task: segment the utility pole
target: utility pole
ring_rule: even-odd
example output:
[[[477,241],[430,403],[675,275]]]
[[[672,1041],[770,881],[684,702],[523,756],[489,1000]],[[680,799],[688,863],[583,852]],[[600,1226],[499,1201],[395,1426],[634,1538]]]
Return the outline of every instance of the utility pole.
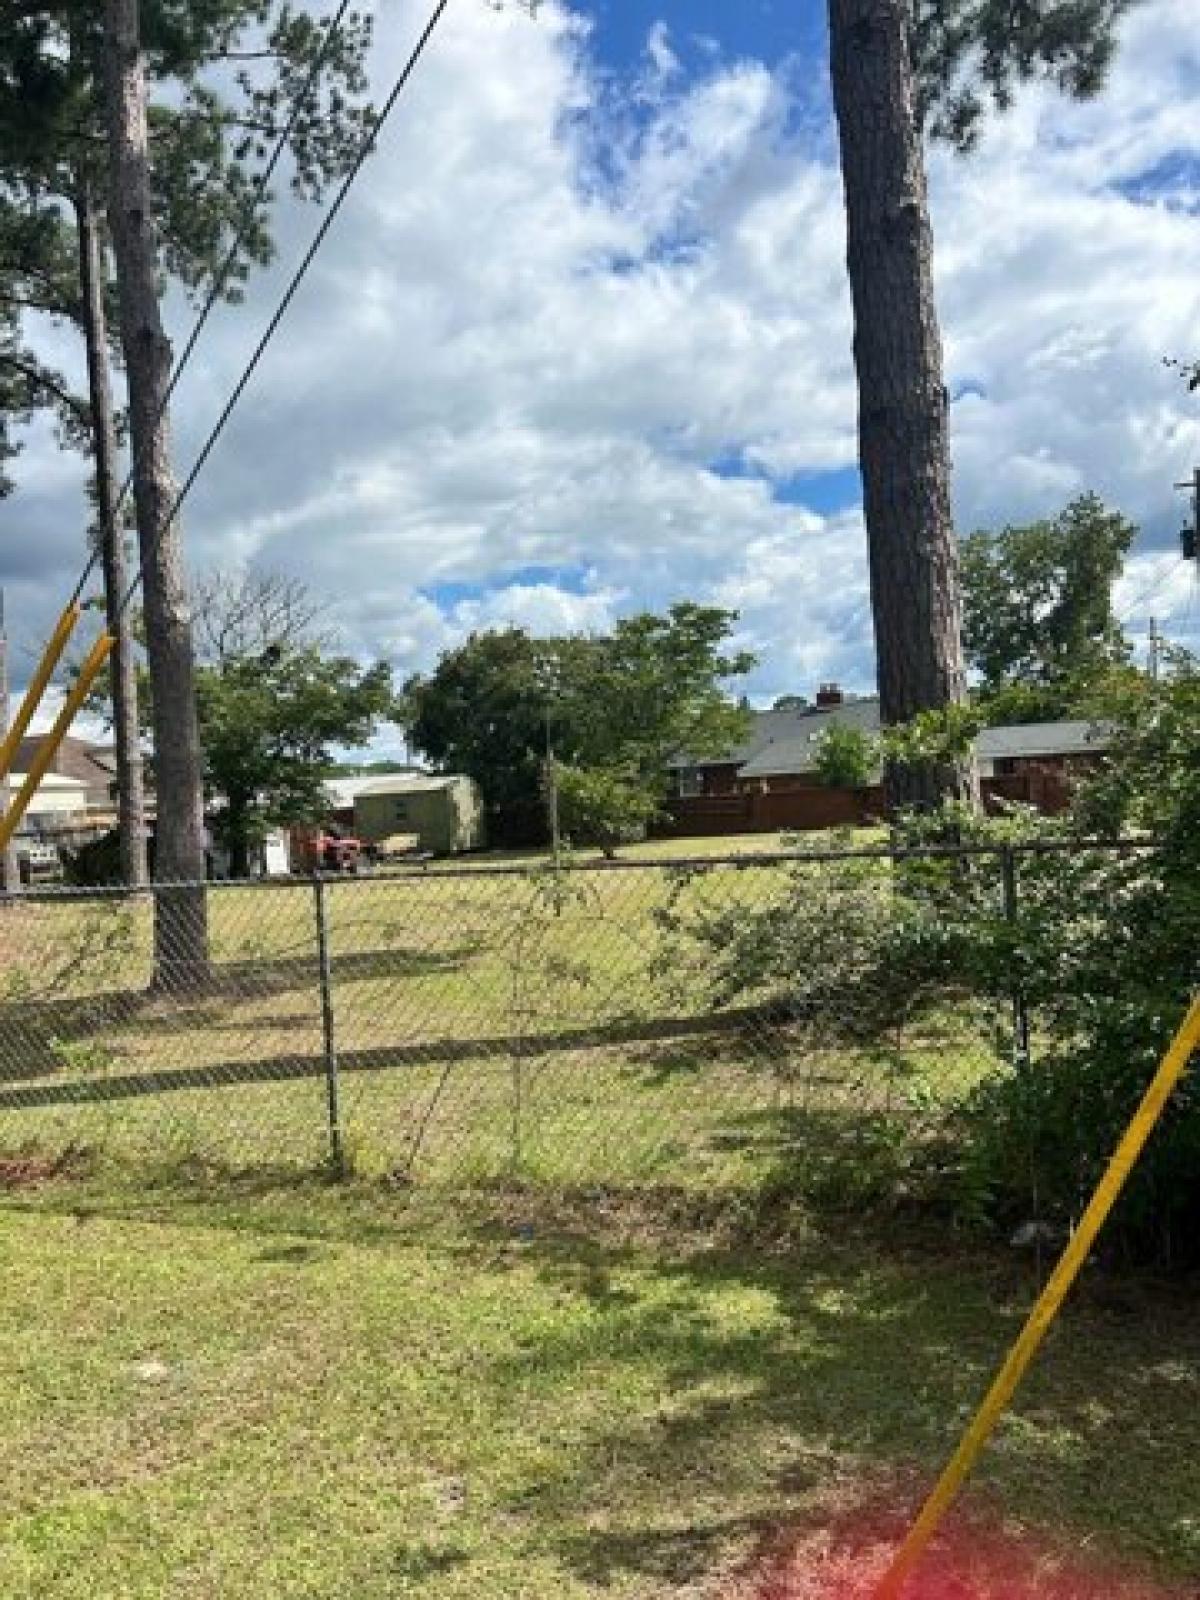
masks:
[[[1163,641],[1157,627],[1156,619],[1151,616],[1149,624],[1149,673],[1152,681],[1157,682],[1160,675],[1160,646]]]
[[[8,667],[8,644],[5,601],[5,590],[0,586],[0,735],[8,729],[11,719],[10,689]],[[15,846],[10,843],[3,853],[3,860],[0,864],[0,888],[6,893],[13,893],[20,887],[19,870]],[[9,776],[7,772],[0,781],[0,818],[7,813],[11,795]]]
[[[561,835],[559,797],[556,761],[553,748],[551,712],[551,706],[548,699],[545,714],[545,763],[547,798],[552,848],[552,858],[555,863],[559,861],[561,853]]]
[[[1192,521],[1190,526],[1185,526],[1181,532],[1181,544],[1183,559],[1195,562],[1200,561],[1200,466],[1194,470],[1192,479],[1176,483],[1175,488],[1182,491],[1192,491]]]

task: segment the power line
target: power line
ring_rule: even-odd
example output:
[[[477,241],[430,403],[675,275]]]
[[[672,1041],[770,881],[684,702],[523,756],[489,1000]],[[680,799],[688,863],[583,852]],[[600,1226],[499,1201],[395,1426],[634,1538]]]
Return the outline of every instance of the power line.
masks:
[[[383,105],[376,114],[332,203],[191,468],[183,484],[149,540],[147,554],[153,553],[168,526],[178,514],[213,450],[340,211],[357,177],[431,40],[451,0],[438,0],[423,30]],[[119,610],[125,611],[142,582],[145,558],[121,600]]]
[[[1122,625],[1135,615],[1139,607],[1155,597],[1167,581],[1174,576],[1175,572],[1183,563],[1183,558],[1173,554],[1157,567],[1148,585],[1139,593],[1135,599],[1123,608],[1116,621]]]
[[[267,166],[260,173],[245,212],[243,225],[232,242],[207,299],[193,327],[184,350],[169,382],[163,404],[169,403],[209,316],[222,292],[257,213],[258,206],[285,150],[289,146],[301,113],[315,89],[339,33],[351,0],[341,0],[337,11],[327,27],[323,41],[293,107],[292,112],[275,146]]]
[[[291,112],[275,144],[267,164],[256,178],[240,224],[214,277],[205,301],[193,325],[182,353],[174,365],[155,421],[161,421],[212,312],[225,290],[239,254],[250,232],[267,187],[291,140],[302,113],[315,88],[339,33],[351,0],[342,0],[327,27],[319,50],[292,106]],[[100,558],[100,548],[92,550],[71,597],[71,603],[78,601]],[[132,487],[134,474],[131,466],[114,503],[114,516],[119,513]]]
[[[175,496],[166,515],[148,533],[139,570],[116,607],[117,615],[125,613],[143,580],[146,556],[152,555],[189,494],[348,195],[357,176],[431,40],[450,0],[439,0],[382,107],[374,117],[330,209],[301,262],[179,492]],[[113,635],[106,630],[98,636],[51,731],[39,749],[15,802],[0,816],[0,848],[4,847],[28,806],[36,788],[113,647]],[[67,638],[79,616],[78,590],[60,620],[59,631]],[[48,676],[57,658],[48,652],[44,659]]]

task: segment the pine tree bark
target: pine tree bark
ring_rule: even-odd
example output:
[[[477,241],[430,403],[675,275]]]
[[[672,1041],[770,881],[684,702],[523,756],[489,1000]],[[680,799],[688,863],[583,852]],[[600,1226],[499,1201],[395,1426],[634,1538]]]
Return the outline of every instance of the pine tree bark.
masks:
[[[141,752],[134,645],[129,608],[120,609],[129,579],[117,504],[117,443],[111,387],[103,257],[99,218],[89,177],[79,175],[75,198],[83,328],[87,355],[90,418],[95,476],[98,529],[108,630],[114,641],[109,663],[116,770],[121,879],[130,886],[143,886],[148,878],[143,763]]]
[[[0,587],[0,732],[8,731],[11,719],[7,627],[4,590]],[[14,844],[10,844],[0,855],[0,890],[7,894],[18,892],[21,886],[18,858]],[[8,774],[0,779],[0,817],[6,813],[11,800],[11,787]]]
[[[859,440],[882,722],[887,726],[908,722],[917,712],[959,704],[966,696],[957,549],[952,522],[949,477],[948,411],[933,282],[933,242],[910,50],[911,0],[829,0],[831,69],[847,214],[847,254],[854,318],[854,351],[859,397]],[[975,801],[974,761],[890,767],[884,781],[890,810],[928,809],[947,799]]]
[[[104,0],[104,79],[111,190],[109,214],[117,272],[122,344],[127,371],[135,501],[144,586],[144,611],[151,692],[157,808],[155,875],[160,883],[201,883],[205,875],[202,767],[195,697],[193,651],[180,526],[172,511],[175,488],[171,468],[167,399],[172,350],[163,330],[158,299],[157,255],[150,185],[145,64],[139,37],[137,0]],[[191,986],[207,977],[206,899],[202,889],[158,896],[155,928],[156,983],[164,987]]]

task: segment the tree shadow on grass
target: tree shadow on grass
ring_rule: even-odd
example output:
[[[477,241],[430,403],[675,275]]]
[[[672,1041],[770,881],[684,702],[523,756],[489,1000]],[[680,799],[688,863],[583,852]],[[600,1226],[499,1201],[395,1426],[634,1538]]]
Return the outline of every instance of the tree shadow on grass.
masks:
[[[631,1577],[688,1583],[720,1566],[734,1534],[766,1534],[784,1522],[826,1522],[835,1506],[866,1496],[909,1507],[932,1482],[1020,1323],[1036,1287],[1024,1270],[922,1251],[892,1259],[872,1247],[813,1241],[788,1260],[706,1251],[655,1267],[656,1290],[645,1306],[610,1297],[635,1263],[577,1236],[530,1247],[538,1273],[610,1312],[616,1328],[605,1356],[662,1372],[661,1403],[640,1416],[616,1418],[582,1446],[573,1471],[526,1487],[524,1498],[599,1509],[558,1541],[561,1557],[588,1582],[603,1586]],[[1186,1572],[1195,1563],[1194,1512],[1199,1484],[1200,1416],[1179,1403],[1200,1381],[1200,1338],[1188,1294],[1148,1287],[1143,1313],[1118,1320],[1090,1297],[1068,1314],[989,1457],[981,1478],[1010,1514],[1067,1535],[1098,1535],[1122,1552]],[[578,1328],[546,1336],[535,1353],[498,1368],[497,1379],[519,1389],[534,1358],[541,1373],[584,1371],[597,1350]],[[739,1325],[733,1304],[751,1299],[770,1310]]]
[[[317,1014],[289,1016],[278,1047],[269,1055],[213,1060],[198,1042],[206,1032],[214,1003],[208,994],[185,1005],[177,1004],[159,1019],[142,1014],[127,1022],[128,1035],[98,1044],[94,1064],[87,1046],[96,1028],[80,1029],[73,1035],[45,1030],[20,1037],[21,1052],[17,1070],[0,1071],[0,1111],[25,1111],[52,1106],[115,1102],[200,1089],[218,1091],[244,1085],[323,1076],[326,1069]],[[517,1045],[529,1055],[572,1054],[654,1038],[690,1037],[709,1028],[707,1019],[664,1017],[518,1036],[508,1024],[491,1034],[421,1035],[419,1021],[410,1018],[396,1042],[338,1051],[339,1071],[347,1074],[477,1063],[509,1062]],[[127,1068],[122,1052],[141,1037],[178,1040],[185,1064]],[[271,1028],[270,1020],[251,1014],[240,1019],[230,1016],[226,1000],[218,1031],[241,1034],[256,1047]],[[69,1074],[63,1070],[73,1053],[85,1058]],[[0,1018],[0,1066],[4,1056],[2,1022]],[[241,994],[238,998],[257,1001],[261,996]],[[498,1008],[500,1023],[508,1023],[502,1007]]]
[[[204,986],[164,996],[147,984],[82,995],[17,998],[0,1003],[0,1082],[18,1082],[55,1075],[64,1065],[63,1042],[69,1047],[132,1029],[134,1037],[187,1039],[194,1049],[198,1035],[211,1031],[260,1031],[270,1025],[269,1019],[240,1017],[229,1008],[239,1002],[258,1004],[293,993],[310,994],[315,1017],[319,1001],[319,972],[315,954],[213,964]],[[435,952],[396,948],[354,952],[337,957],[336,979],[338,983],[380,979],[413,980],[460,969],[477,954],[478,945],[470,942],[450,950]],[[288,1015],[284,1025],[291,1028],[305,1018]],[[112,1054],[119,1060],[120,1039]]]
[[[886,1500],[902,1516],[936,1475],[1038,1288],[1030,1264],[972,1248],[926,1225],[858,1222],[777,1235],[745,1197],[734,1203],[681,1190],[551,1192],[517,1188],[455,1195],[399,1194],[364,1185],[324,1189],[262,1173],[236,1180],[196,1175],[192,1186],[134,1192],[100,1209],[141,1220],[247,1229],[275,1240],[298,1234],[374,1248],[420,1248],[447,1262],[455,1281],[511,1275],[514,1303],[535,1279],[559,1306],[586,1308],[526,1325],[512,1345],[479,1357],[470,1379],[485,1386],[490,1426],[523,1430],[531,1392],[571,1419],[564,1443],[556,1428],[495,1509],[520,1521],[584,1585],[649,1593],[704,1584],[780,1527],[823,1528],[855,1502]],[[1192,1401],[1200,1383],[1200,1338],[1192,1287],[1144,1283],[1115,1315],[1098,1280],[1086,1280],[985,1461],[982,1494],[1017,1519],[1186,1573],[1195,1562],[1194,1519],[1200,1496],[1200,1416]],[[65,1183],[43,1203],[68,1206],[72,1187]]]

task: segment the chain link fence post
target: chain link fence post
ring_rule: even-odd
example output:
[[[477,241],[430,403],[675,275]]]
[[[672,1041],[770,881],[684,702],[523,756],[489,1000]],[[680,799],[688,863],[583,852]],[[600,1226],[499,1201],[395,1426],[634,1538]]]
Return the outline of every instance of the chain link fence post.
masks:
[[[328,910],[327,884],[318,872],[313,879],[314,903],[320,987],[330,1166],[336,1177],[343,1177],[345,1172],[345,1159],[341,1118],[339,1070],[336,1043],[336,1020],[333,996]]]
[[[1015,977],[1011,1000],[1014,1064],[1019,1068],[1027,1068],[1030,1058],[1030,1038],[1028,1010],[1023,986],[1019,977]],[[1015,925],[1019,917],[1019,885],[1016,853],[1011,845],[1004,845],[1001,851],[1001,864],[1004,916],[1009,925]]]

